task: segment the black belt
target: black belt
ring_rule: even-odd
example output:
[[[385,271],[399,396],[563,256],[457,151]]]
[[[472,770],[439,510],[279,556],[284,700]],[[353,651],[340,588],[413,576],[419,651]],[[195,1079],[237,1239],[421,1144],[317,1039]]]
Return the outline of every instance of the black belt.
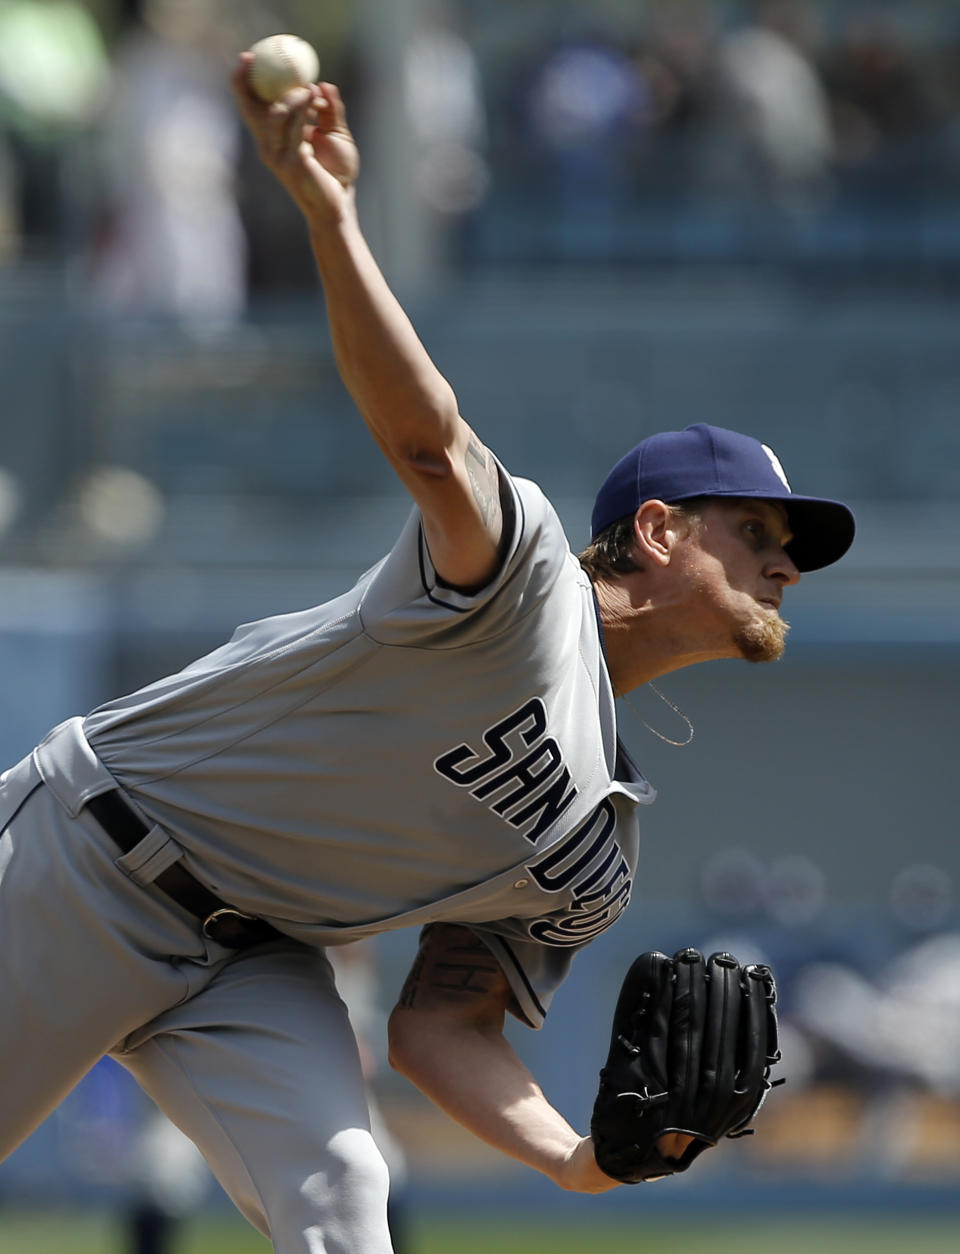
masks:
[[[226,947],[240,949],[269,940],[280,938],[281,934],[269,923],[227,905],[206,888],[178,863],[174,863],[157,876],[153,883],[174,901],[201,921],[201,930],[205,936]],[[122,851],[129,852],[147,835],[150,829],[125,800],[118,790],[110,790],[86,802],[86,807]]]

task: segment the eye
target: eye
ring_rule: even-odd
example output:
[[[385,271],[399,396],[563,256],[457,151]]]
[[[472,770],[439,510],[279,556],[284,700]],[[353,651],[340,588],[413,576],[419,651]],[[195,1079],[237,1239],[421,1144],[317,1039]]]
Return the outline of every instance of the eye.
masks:
[[[762,543],[766,536],[766,528],[764,523],[759,520],[748,520],[744,525],[744,530],[752,540],[758,543]]]

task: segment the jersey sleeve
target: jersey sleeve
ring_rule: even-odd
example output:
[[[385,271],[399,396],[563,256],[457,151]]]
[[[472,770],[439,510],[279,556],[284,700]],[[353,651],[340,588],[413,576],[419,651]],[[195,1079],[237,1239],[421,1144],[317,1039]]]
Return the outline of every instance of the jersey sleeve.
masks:
[[[570,547],[553,507],[535,483],[511,476],[498,462],[503,490],[506,496],[505,522],[509,527],[503,562],[491,580],[479,589],[463,591],[445,585],[436,574],[424,535],[420,512],[415,507],[391,552],[370,574],[363,593],[360,611],[365,632],[380,643],[391,645],[458,647],[471,639],[492,636],[515,623],[517,614],[531,612],[550,592],[570,555]]]
[[[523,937],[512,929],[508,932],[500,929],[500,925],[469,923],[469,927],[495,956],[511,987],[513,999],[510,1009],[517,1019],[534,1029],[542,1027],[554,995],[569,973],[574,958],[590,941],[574,946],[554,946]]]

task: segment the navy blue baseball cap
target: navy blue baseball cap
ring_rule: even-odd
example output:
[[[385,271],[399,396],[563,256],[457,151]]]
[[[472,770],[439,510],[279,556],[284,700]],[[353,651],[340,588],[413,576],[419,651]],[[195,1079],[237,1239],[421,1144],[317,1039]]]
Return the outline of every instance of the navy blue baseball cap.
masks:
[[[650,498],[672,503],[703,496],[760,498],[784,503],[794,537],[785,548],[800,572],[820,569],[838,560],[851,546],[856,528],[852,511],[841,502],[793,494],[781,464],[771,449],[756,439],[730,430],[701,423],[680,430],[654,434],[637,445],[614,466],[596,496],[591,523],[592,539],[616,520],[636,512]]]

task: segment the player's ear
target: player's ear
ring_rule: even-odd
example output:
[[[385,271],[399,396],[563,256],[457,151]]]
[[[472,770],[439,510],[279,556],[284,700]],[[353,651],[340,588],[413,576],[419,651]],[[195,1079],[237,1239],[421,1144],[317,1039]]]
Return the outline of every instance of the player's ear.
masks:
[[[652,499],[644,502],[635,515],[633,531],[640,566],[644,566],[647,562],[660,566],[666,566],[669,562],[676,534],[673,524],[674,515],[669,505],[658,499]]]

